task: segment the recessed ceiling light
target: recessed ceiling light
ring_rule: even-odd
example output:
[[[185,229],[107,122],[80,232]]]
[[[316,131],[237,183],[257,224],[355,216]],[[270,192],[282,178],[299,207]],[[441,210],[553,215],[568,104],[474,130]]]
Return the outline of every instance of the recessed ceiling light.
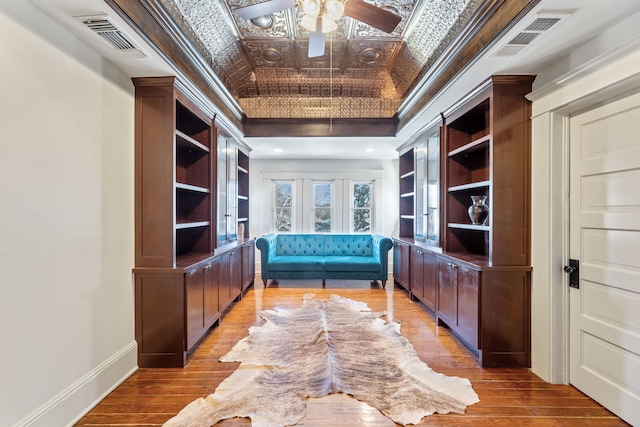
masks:
[[[275,148],[273,151],[278,153],[283,152],[283,149],[279,148]]]
[[[368,148],[364,151],[369,152],[373,152],[376,151],[372,148]]]

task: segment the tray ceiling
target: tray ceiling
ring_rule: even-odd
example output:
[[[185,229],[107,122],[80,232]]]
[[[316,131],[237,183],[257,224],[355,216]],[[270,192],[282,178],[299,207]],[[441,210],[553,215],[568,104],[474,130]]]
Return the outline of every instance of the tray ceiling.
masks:
[[[302,15],[301,0],[294,8],[248,21],[242,19],[234,12],[237,8],[257,3],[262,0],[159,0],[164,9],[207,64],[249,119],[269,119],[328,118],[363,119],[392,118],[417,83],[459,35],[481,4],[483,0],[368,0],[373,4],[401,16],[402,20],[393,33],[388,34],[348,17],[338,19],[338,29],[327,36],[325,55],[317,58],[307,58],[309,32],[299,25]]]

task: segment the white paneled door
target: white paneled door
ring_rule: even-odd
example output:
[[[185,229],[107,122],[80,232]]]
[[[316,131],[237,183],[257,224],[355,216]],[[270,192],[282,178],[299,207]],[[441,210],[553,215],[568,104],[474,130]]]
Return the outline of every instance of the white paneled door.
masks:
[[[640,95],[636,94],[604,105],[572,117],[570,131],[570,257],[579,261],[579,288],[570,288],[570,382],[575,386],[633,425],[640,425]]]

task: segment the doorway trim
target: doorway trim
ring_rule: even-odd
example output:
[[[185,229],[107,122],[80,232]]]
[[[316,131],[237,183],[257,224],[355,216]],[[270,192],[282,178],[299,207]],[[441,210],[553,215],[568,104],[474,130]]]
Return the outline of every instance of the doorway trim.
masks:
[[[601,61],[592,61],[588,70],[582,69],[580,75],[562,76],[542,88],[534,90],[528,97],[532,102],[532,285],[532,371],[547,382],[569,384],[569,302],[567,278],[562,269],[568,259],[569,241],[569,198],[569,123],[571,115],[594,108],[605,103],[640,92],[640,46],[614,58],[604,56]]]

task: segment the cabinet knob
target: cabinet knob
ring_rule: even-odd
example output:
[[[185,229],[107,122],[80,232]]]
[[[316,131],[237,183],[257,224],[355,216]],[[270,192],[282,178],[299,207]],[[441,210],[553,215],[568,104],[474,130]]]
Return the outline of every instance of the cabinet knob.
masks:
[[[452,263],[448,263],[449,267],[449,268],[454,269],[456,269],[458,266],[456,264]]]

